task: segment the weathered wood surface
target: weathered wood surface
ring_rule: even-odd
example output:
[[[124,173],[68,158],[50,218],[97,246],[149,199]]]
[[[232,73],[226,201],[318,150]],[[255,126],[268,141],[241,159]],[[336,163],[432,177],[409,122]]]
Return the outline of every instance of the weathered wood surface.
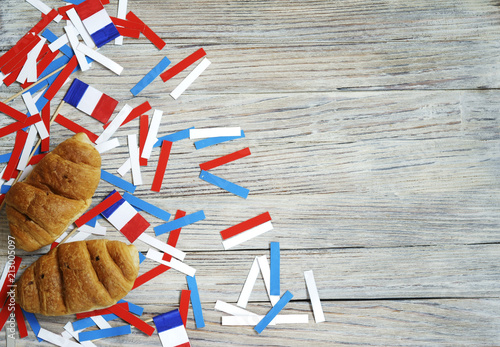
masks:
[[[190,312],[188,333],[193,345],[280,345],[500,345],[500,308],[498,256],[500,252],[500,201],[499,178],[500,136],[498,58],[500,51],[500,9],[495,1],[228,1],[173,1],[135,0],[128,6],[168,42],[161,52],[144,39],[126,39],[123,46],[106,45],[101,51],[126,68],[120,77],[96,64],[87,72],[74,75],[125,103],[135,107],[146,100],[165,113],[160,136],[190,127],[241,126],[247,136],[243,139],[196,151],[192,139],[174,143],[161,195],[150,192],[148,184],[137,188],[136,195],[173,213],[180,208],[190,213],[204,209],[207,219],[183,229],[178,247],[188,252],[186,262],[196,268],[207,328],[196,329]],[[221,327],[221,313],[213,309],[216,299],[235,303],[254,256],[268,254],[269,241],[282,242],[281,286],[295,294],[285,313],[308,313],[310,324],[269,327],[259,337],[251,327]],[[168,95],[187,72],[165,83],[158,79],[135,99],[128,90],[166,54],[173,64],[202,46],[213,63],[178,101]],[[172,270],[126,296],[131,301],[144,307],[147,318],[176,307],[180,290],[186,288],[184,276]],[[23,1],[4,0],[0,8],[0,51],[8,50],[39,18],[39,12]],[[244,201],[198,179],[200,163],[249,146],[253,155],[216,169],[214,173],[250,189],[250,197]],[[267,210],[272,214],[274,230],[233,250],[223,251],[219,231]],[[315,324],[303,280],[303,270],[313,269],[328,322]],[[103,168],[114,172],[127,157],[126,135],[137,132],[138,122],[131,122],[116,133],[123,146],[103,155]],[[160,345],[159,340],[136,331],[129,336],[98,341],[97,345]],[[102,129],[96,121],[67,105],[60,112],[98,134]],[[269,307],[262,283],[257,283],[248,308],[262,315]],[[39,317],[43,327],[59,333],[69,317]],[[72,134],[54,123],[52,147]],[[150,164],[143,172],[144,182],[151,182],[158,154],[155,150]],[[96,194],[95,204],[115,187],[102,181]],[[12,151],[13,135],[0,139],[0,154]],[[8,228],[4,211],[0,212],[0,237],[7,241]],[[20,251],[25,266],[33,262],[45,249],[30,255]],[[21,89],[1,86],[0,101]],[[19,346],[34,345],[32,333],[26,341],[17,340]],[[24,111],[21,97],[8,104]],[[109,238],[124,239],[109,227]],[[61,91],[52,102],[53,111],[63,95]],[[7,117],[0,117],[0,128],[12,121]],[[6,247],[0,248],[2,266],[6,258]],[[49,27],[59,35],[62,26],[53,24]],[[116,8],[116,0],[106,7],[111,14]],[[46,1],[50,6],[61,7],[61,1]],[[162,222],[152,217],[147,217],[154,227]],[[141,272],[154,266],[146,260]],[[141,251],[147,250],[144,244],[136,243]]]

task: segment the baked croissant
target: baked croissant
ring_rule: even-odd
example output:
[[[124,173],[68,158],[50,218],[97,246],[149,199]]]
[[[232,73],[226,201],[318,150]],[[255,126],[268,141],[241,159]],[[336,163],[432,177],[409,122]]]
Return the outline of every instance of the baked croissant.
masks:
[[[79,217],[87,210],[91,203],[91,199],[100,181],[101,156],[85,133],[79,133],[61,143],[41,160],[24,180],[13,185],[5,196],[6,211],[11,233],[15,238],[17,247],[27,251],[33,251],[53,242]]]
[[[26,269],[16,284],[16,300],[25,311],[51,316],[56,316],[84,312],[108,307],[113,305],[130,291],[138,274],[139,266],[139,260],[138,251],[134,245],[128,245],[120,241],[112,241],[103,239],[80,241],[61,244],[44,255]]]

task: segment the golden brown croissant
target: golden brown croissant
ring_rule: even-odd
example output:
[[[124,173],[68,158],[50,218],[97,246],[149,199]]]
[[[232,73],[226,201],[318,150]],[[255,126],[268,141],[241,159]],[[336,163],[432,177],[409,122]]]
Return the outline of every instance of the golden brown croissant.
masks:
[[[16,300],[24,310],[34,313],[40,313],[44,315],[53,316],[84,312],[107,307],[113,305],[130,291],[138,274],[139,266],[139,260],[138,251],[134,245],[128,245],[120,241],[113,241],[102,239],[96,240],[80,241],[61,244],[40,258],[26,269],[16,284]]]
[[[100,181],[101,156],[85,133],[80,133],[61,143],[51,152],[42,159],[24,181],[15,183],[5,196],[6,211],[11,233],[15,238],[17,247],[27,251],[33,251],[51,243],[56,239],[90,206],[92,197]]]

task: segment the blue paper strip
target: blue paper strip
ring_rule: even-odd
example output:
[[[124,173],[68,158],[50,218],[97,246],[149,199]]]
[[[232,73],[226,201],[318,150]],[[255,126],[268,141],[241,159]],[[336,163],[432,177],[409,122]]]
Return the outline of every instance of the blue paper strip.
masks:
[[[180,314],[178,309],[177,309],[164,313],[154,317],[153,318],[154,323],[157,329],[158,333],[164,332],[165,331],[179,326],[183,326],[183,322]]]
[[[286,291],[280,299],[262,319],[254,328],[259,334],[260,334],[279,313],[293,297],[292,293],[288,291]]]
[[[78,5],[84,2],[85,1],[87,0],[65,0],[65,2],[70,3],[76,5]]]
[[[271,242],[270,245],[270,295],[281,295],[280,288],[280,242]]]
[[[175,219],[167,223],[154,227],[155,234],[158,236],[170,231],[178,229],[194,223],[199,221],[205,219],[205,215],[202,209],[200,211],[193,213],[177,219]]]
[[[241,135],[239,136],[230,136],[216,137],[208,138],[194,142],[194,144],[197,150],[210,146],[229,141],[245,137],[243,130],[241,130]]]
[[[109,183],[125,190],[131,193],[134,193],[136,188],[134,185],[102,169],[101,170],[101,179],[108,182]]]
[[[157,147],[161,146],[163,141],[165,140],[167,141],[174,142],[185,139],[189,138],[189,131],[190,129],[194,129],[194,126],[190,128],[186,129],[158,138],[158,140],[154,145],[153,147]]]
[[[88,331],[80,332],[79,335],[79,340],[80,342],[98,339],[116,336],[125,335],[131,333],[131,326],[129,325],[122,326],[97,330]]]
[[[134,304],[128,301],[122,299],[117,302],[119,303],[127,303],[129,312],[130,312],[138,316],[140,316],[143,314],[144,308]]]
[[[199,177],[205,181],[221,188],[229,192],[246,199],[249,193],[249,189],[240,186],[208,172],[209,171],[202,170]]]
[[[21,308],[22,311],[24,316],[29,324],[32,330],[40,343],[41,342],[44,341],[40,338],[38,338],[38,334],[40,330],[40,326],[38,321],[36,317],[33,313],[27,312],[23,309]]]
[[[74,330],[76,331],[85,329],[96,325],[96,323],[90,318],[92,317],[89,317],[74,321],[72,324]],[[101,316],[104,320],[109,321],[119,318],[114,314],[110,313],[110,314],[103,315]]]
[[[195,323],[197,328],[201,328],[205,327],[205,324],[201,305],[201,301],[199,295],[198,288],[195,276],[186,276],[188,288],[191,292],[190,296],[193,313],[195,319]]]
[[[117,29],[113,23],[110,23],[97,31],[91,34],[90,35],[94,42],[98,48],[102,46],[120,36],[120,35]]]
[[[12,153],[7,153],[0,155],[0,163],[6,163],[10,160]]]
[[[140,264],[147,258],[140,252],[138,252],[139,254],[139,260]]]
[[[152,83],[154,79],[158,77],[168,66],[170,64],[170,60],[166,57],[164,57],[161,61],[138,82],[130,91],[135,96],[151,83]]]
[[[168,222],[170,218],[171,214],[164,210],[157,207],[147,202],[128,193],[124,193],[123,198],[127,201],[133,206],[138,208],[156,217]]]

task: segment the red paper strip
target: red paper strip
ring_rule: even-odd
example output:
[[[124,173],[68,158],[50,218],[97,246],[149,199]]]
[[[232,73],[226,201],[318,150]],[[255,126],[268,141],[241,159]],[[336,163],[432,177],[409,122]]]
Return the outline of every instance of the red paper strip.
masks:
[[[147,137],[149,121],[149,116],[147,115],[141,115],[140,118],[139,140],[139,152],[141,156],[142,154]],[[140,166],[147,166],[148,161],[147,159],[140,156],[139,160],[140,162]]]
[[[160,192],[168,161],[172,146],[172,142],[164,140],[162,143],[161,150],[156,171],[154,177],[152,185],[151,190],[156,192]]]
[[[206,55],[206,53],[203,48],[201,48],[185,58],[175,65],[161,74],[160,75],[164,83],[165,82],[187,68],[188,67],[193,64],[198,60]]]
[[[165,265],[160,264],[143,274],[137,277],[132,289],[134,289],[149,281],[165,272],[171,268]],[[179,228],[170,232],[167,242],[171,247],[176,247],[180,232],[181,232],[181,228]],[[177,210],[174,220],[180,218],[186,215],[186,212],[181,210]],[[165,253],[163,257],[164,260],[169,261],[171,260],[171,256]]]
[[[0,313],[0,330],[3,329],[4,326],[10,314],[8,302],[5,302]]]
[[[31,41],[24,49],[9,62],[3,66],[1,70],[3,74],[9,74],[7,73],[13,72],[16,67],[19,67],[21,61],[26,58],[28,54],[31,50],[41,39],[37,36],[36,36],[35,40]],[[24,63],[20,66],[24,65]]]
[[[59,15],[59,13],[54,9],[53,9],[46,15],[42,14],[42,19],[29,31],[30,33],[39,34],[46,28],[55,17]]]
[[[140,38],[141,31],[134,29],[127,28],[118,26],[116,26],[117,29],[120,35],[124,37],[137,38],[137,39]]]
[[[50,106],[50,102],[47,102],[45,106],[43,108],[40,115],[49,134],[49,137],[46,138],[41,140],[41,151],[44,152],[48,152],[50,149],[50,127],[51,113],[50,115],[51,110]]]
[[[2,137],[8,135],[12,133],[20,130],[26,127],[34,124],[39,121],[41,121],[40,115],[38,114],[37,114],[30,117],[29,116],[26,122],[15,122],[6,126],[2,128],[0,128],[0,137]]]
[[[44,97],[50,101],[56,94],[60,89],[64,83],[71,74],[76,68],[79,65],[75,54],[70,60],[58,75],[57,77],[50,86],[45,93]]]
[[[190,302],[190,297],[191,291],[189,290],[182,290],[181,293],[179,308],[179,312],[181,316],[181,318],[184,324],[184,327],[186,327],[187,322],[188,310]]]
[[[51,245],[50,250],[51,250],[56,247],[58,247],[56,246],[60,243],[56,242],[53,242]]]
[[[28,164],[31,165],[35,165],[49,153],[41,153],[43,154],[34,155],[30,160]]]
[[[31,41],[36,40],[36,36],[28,33],[23,36],[16,44],[1,56],[0,57],[0,67],[2,67],[17,56],[21,51],[25,49],[26,46],[30,44]]]
[[[201,170],[203,170],[207,171],[214,168],[228,163],[236,160],[242,158],[251,154],[250,150],[248,147],[243,149],[224,156],[215,159],[201,164],[200,165]]]
[[[3,81],[6,86],[10,86],[11,84],[15,82],[21,71],[24,65],[27,60],[27,56],[25,56],[18,61],[18,63],[14,69],[10,74],[5,77]]]
[[[147,101],[132,109],[131,111],[127,117],[122,124],[122,126],[133,120],[146,112],[147,112],[152,109],[152,108],[148,101]],[[109,126],[110,122],[105,124],[103,126],[104,130],[105,129]]]
[[[14,259],[13,263],[9,266],[7,275],[0,291],[0,303],[4,303],[6,301],[8,294],[9,290],[11,289],[15,282],[14,281],[16,274],[19,268],[22,261],[22,257],[15,256]]]
[[[20,156],[24,147],[25,142],[27,138],[27,132],[19,130],[16,135],[14,147],[9,161],[2,176],[2,179],[7,180],[11,178],[13,173],[16,169]]]
[[[17,324],[20,337],[20,338],[24,338],[28,336],[27,328],[25,323],[24,316],[24,315],[19,304],[16,301],[15,308],[15,316]]]
[[[4,103],[0,101],[0,112],[1,112],[21,122],[25,122],[28,118],[27,115],[19,111]]]
[[[71,4],[70,5],[62,6],[57,9],[58,13],[64,18],[61,19],[66,20],[70,20],[68,16],[67,15],[67,11],[73,8],[75,8],[75,5]]]
[[[58,55],[59,51],[57,50],[53,52],[49,50],[42,58],[37,65],[37,77],[41,77],[40,76],[45,69],[50,65],[57,55]]]
[[[74,122],[68,119],[60,114],[58,114],[55,119],[55,122],[68,129],[75,133],[79,133],[82,132],[86,134],[93,143],[97,140],[98,136],[85,128]]]
[[[127,302],[122,302],[124,303],[118,303],[110,307],[104,309],[100,309],[81,313],[77,313],[76,316],[77,319],[81,319],[95,316],[108,314],[111,313],[110,308],[114,306],[117,306],[123,308],[123,309],[128,311],[129,307]]]
[[[76,226],[80,227],[101,213],[115,203],[122,199],[121,195],[117,192],[115,192],[100,203],[88,211],[75,221]]]
[[[220,232],[223,240],[225,240],[242,232],[257,226],[271,220],[271,217],[268,211],[257,216],[226,229]]]
[[[144,25],[144,30],[143,28],[142,32],[147,39],[152,43],[160,50],[166,45],[165,41],[164,41],[148,26],[131,11],[126,15],[126,19],[130,21],[136,22]]]
[[[149,336],[153,335],[155,328],[146,323],[142,320],[128,311],[123,309],[116,305],[108,308],[109,311],[115,314],[130,324],[134,326]]]
[[[169,232],[167,243],[168,244],[173,247],[176,247],[180,234],[182,228],[178,228]],[[186,211],[178,210],[177,209],[176,214],[174,219],[178,219],[183,217],[186,215]],[[166,261],[171,261],[172,257],[172,256],[166,253],[165,252],[162,258],[162,259]]]
[[[136,22],[128,20],[110,16],[111,19],[115,26],[119,26],[130,29],[138,30],[141,32],[143,31],[145,26],[144,23],[140,22]]]

